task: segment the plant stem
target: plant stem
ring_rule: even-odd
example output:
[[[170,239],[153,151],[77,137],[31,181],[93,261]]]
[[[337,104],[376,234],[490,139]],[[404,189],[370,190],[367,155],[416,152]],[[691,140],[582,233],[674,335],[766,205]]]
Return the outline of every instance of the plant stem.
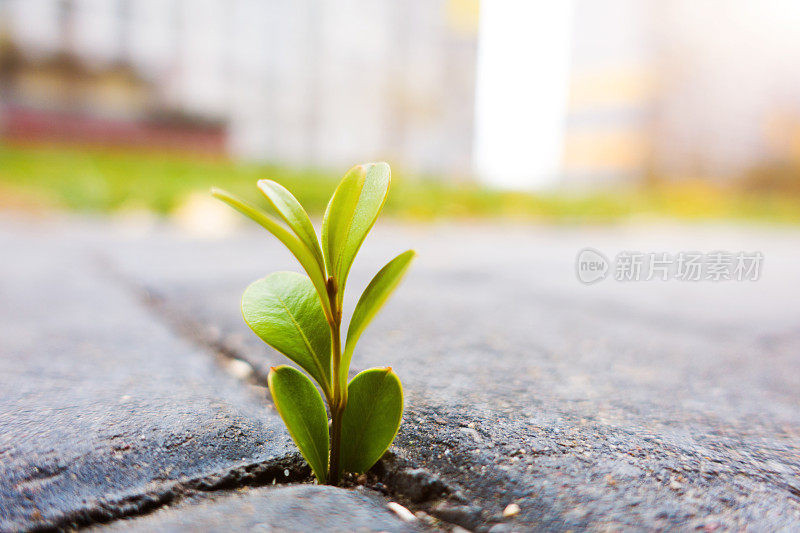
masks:
[[[329,485],[338,486],[340,479],[340,452],[341,446],[342,410],[334,409],[332,415],[331,440],[331,448],[330,469],[328,479]]]
[[[341,309],[337,302],[337,290],[334,283],[329,280],[328,287],[328,293],[332,308],[333,320],[329,322],[332,340],[332,364],[333,400],[329,406],[332,420],[330,440],[331,444],[328,483],[334,486],[338,485],[340,478],[340,461],[341,439],[342,415],[347,402],[346,391],[343,391],[340,376],[341,352],[341,338],[340,334],[341,324]]]

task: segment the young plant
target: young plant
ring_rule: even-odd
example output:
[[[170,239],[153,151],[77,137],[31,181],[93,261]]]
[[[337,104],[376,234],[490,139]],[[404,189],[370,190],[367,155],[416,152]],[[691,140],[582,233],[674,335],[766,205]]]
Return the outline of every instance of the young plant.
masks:
[[[291,193],[274,181],[263,179],[256,183],[284,224],[250,204],[222,190],[213,189],[212,194],[263,226],[286,246],[303,268],[307,276],[292,272],[276,272],[251,284],[243,294],[242,309],[244,320],[262,340],[292,360],[316,382],[319,388],[301,371],[286,365],[271,368],[268,383],[276,407],[294,441],[320,483],[338,484],[344,472],[364,473],[387,451],[399,428],[403,409],[402,385],[390,367],[364,370],[348,382],[349,367],[358,339],[398,284],[415,254],[411,249],[395,257],[377,273],[362,294],[351,316],[344,346],[341,341],[343,295],[349,271],[357,253],[385,203],[390,183],[390,168],[383,162],[355,166],[346,173],[329,202],[322,223],[321,246],[307,213]],[[323,395],[330,414],[330,424],[323,401]]]

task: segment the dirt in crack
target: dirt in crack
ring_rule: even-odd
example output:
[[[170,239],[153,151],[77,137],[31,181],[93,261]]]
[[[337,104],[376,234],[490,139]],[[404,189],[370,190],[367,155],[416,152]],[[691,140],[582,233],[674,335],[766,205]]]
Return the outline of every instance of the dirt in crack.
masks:
[[[175,306],[169,304],[169,300],[156,290],[135,280],[121,271],[109,257],[98,253],[95,258],[99,274],[105,276],[134,295],[149,313],[157,318],[179,337],[214,355],[220,366],[235,377],[247,383],[267,388],[268,371],[262,362],[254,360],[245,353],[233,346],[223,338],[219,330],[190,316]]]
[[[390,499],[401,503],[413,511],[420,511],[436,517],[440,525],[455,524],[472,529],[484,521],[480,509],[467,505],[463,491],[436,474],[420,468],[389,453],[383,458],[365,475],[348,477],[342,484],[343,489],[359,485],[372,489]],[[231,490],[281,483],[309,482],[313,480],[308,464],[298,454],[273,462],[257,463],[176,485],[176,490],[161,494],[157,492],[145,494],[120,503],[121,507],[115,510],[114,504],[108,504],[109,517],[105,519],[73,520],[66,523],[74,527],[149,513],[165,505],[177,503],[188,495],[202,492]],[[106,257],[98,257],[103,273],[133,293],[150,313],[162,320],[175,334],[215,356],[220,365],[230,370],[230,364],[244,363],[249,369],[237,376],[244,382],[267,387],[267,372],[259,370],[264,366],[228,343],[216,328],[189,316],[171,304],[167,297],[125,275]]]
[[[202,494],[212,492],[230,493],[243,488],[295,483],[309,483],[313,480],[310,469],[299,454],[293,454],[289,456],[238,466],[225,471],[178,482],[118,500],[101,501],[90,507],[75,510],[47,524],[37,524],[37,529],[42,531],[84,528],[124,518],[143,516],[166,506],[180,503],[190,497],[202,497]]]

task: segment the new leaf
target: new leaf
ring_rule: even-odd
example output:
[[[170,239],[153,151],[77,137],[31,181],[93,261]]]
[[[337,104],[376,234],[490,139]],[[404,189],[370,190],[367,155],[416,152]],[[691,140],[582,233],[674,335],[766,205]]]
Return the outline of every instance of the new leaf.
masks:
[[[315,231],[307,213],[293,195],[286,188],[271,180],[263,179],[256,182],[258,186],[281,217],[312,253],[317,261],[320,270],[324,272],[325,266],[322,252]]]
[[[271,369],[268,378],[268,383],[275,405],[291,436],[311,468],[320,484],[325,484],[327,477],[329,445],[328,421],[324,403],[317,389],[309,379],[299,371],[291,367],[284,365]]]
[[[348,387],[348,402],[343,414],[342,427],[344,437],[341,449],[341,467],[345,472],[360,473],[366,472],[386,452],[398,431],[403,411],[403,395],[400,380],[391,368],[376,368],[363,371],[353,378]]]
[[[412,250],[408,250],[394,258],[378,272],[370,282],[362,294],[354,310],[348,329],[346,343],[341,365],[341,373],[339,377],[345,384],[351,359],[356,345],[360,336],[387,300],[402,279],[416,253]]]
[[[390,182],[390,170],[388,164],[381,162],[355,166],[348,171],[338,186],[328,205],[324,216],[322,230],[322,239],[328,275],[334,278],[338,289],[337,300],[341,304],[347,277],[355,257],[366,236],[374,224],[385,202]]]
[[[301,274],[293,272],[276,272],[253,283],[245,290],[242,301],[242,311],[245,321],[262,340],[285,355],[304,369],[318,382],[327,396],[331,396],[331,342],[329,326],[322,309],[320,301],[310,280]]]
[[[312,250],[296,235],[284,227],[276,220],[252,205],[223,190],[212,188],[212,195],[223,201],[265,228],[283,243],[295,257],[309,276],[316,290],[323,305],[326,316],[331,315],[327,294],[325,274],[323,266],[318,262]]]

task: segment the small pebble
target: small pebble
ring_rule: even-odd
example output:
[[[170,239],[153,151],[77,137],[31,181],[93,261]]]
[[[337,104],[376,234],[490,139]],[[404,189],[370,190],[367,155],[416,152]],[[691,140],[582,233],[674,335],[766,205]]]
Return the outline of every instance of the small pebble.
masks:
[[[248,363],[242,360],[238,359],[232,359],[226,364],[226,369],[230,375],[238,379],[245,379],[249,378],[253,374],[253,370],[252,366]]]
[[[416,516],[409,510],[403,506],[395,502],[388,502],[387,507],[391,510],[402,520],[406,522],[413,522],[417,520]]]
[[[519,506],[515,503],[510,503],[504,510],[502,514],[504,518],[512,517],[518,514],[521,510]]]
[[[467,427],[468,428],[460,428],[462,433],[469,435],[476,443],[480,443],[483,440],[477,430],[476,429]]]
[[[417,519],[428,525],[432,527],[436,524],[436,519],[433,517],[422,511],[418,511],[414,513]]]

